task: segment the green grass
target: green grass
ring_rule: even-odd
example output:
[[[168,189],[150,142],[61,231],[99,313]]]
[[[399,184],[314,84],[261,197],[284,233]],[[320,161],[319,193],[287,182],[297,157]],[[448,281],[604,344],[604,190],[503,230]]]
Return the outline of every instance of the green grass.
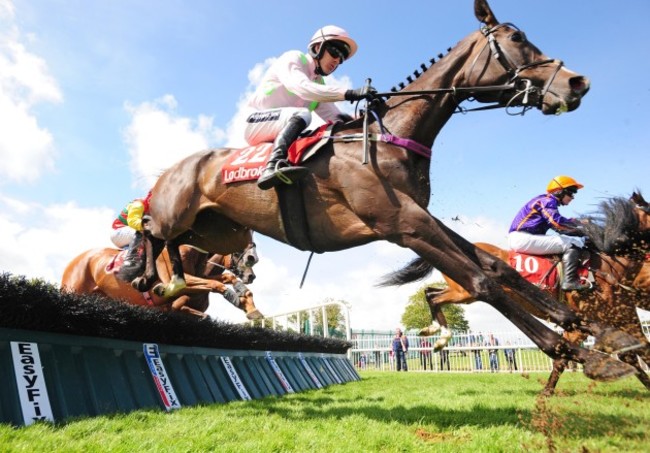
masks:
[[[450,452],[549,451],[568,452],[648,451],[650,418],[650,394],[634,377],[613,383],[594,383],[579,373],[566,373],[561,380],[557,396],[546,400],[536,397],[547,375],[418,373],[362,372],[363,381],[276,398],[181,409],[170,413],[147,411],[75,420],[55,425],[41,424],[19,428],[0,424],[0,452],[26,451],[107,452],[199,452],[208,451],[231,452],[381,452],[418,451]]]

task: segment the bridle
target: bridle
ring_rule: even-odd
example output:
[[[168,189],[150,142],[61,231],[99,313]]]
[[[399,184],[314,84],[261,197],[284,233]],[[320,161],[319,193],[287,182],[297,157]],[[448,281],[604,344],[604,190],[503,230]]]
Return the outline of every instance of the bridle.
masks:
[[[252,241],[244,250],[240,252],[236,252],[231,254],[230,265],[228,268],[228,270],[234,273],[237,277],[242,278],[243,276],[241,269],[244,268],[250,268],[256,263],[248,264],[247,260],[244,259],[249,251],[255,248],[256,244]]]
[[[520,95],[524,96],[522,102],[524,109],[521,113],[522,115],[528,110],[534,107],[541,108],[542,101],[558,73],[564,64],[561,60],[547,59],[518,65],[510,55],[498,42],[494,34],[495,31],[503,27],[507,26],[523,34],[519,28],[511,23],[503,23],[490,28],[485,26],[481,27],[481,32],[488,39],[484,47],[489,46],[491,56],[498,61],[509,76],[509,83],[519,87],[523,84],[524,88],[510,99],[509,104]],[[520,77],[521,72],[531,68],[555,62],[557,65],[556,69],[552,75],[546,82],[541,91],[532,84],[531,80]],[[538,93],[538,102],[533,105],[528,104],[529,93]],[[479,56],[483,51],[482,49]]]
[[[256,243],[252,242],[242,251],[230,254],[223,257],[223,264],[208,260],[209,263],[226,271],[226,270],[232,273],[240,279],[244,277],[242,268],[251,268],[253,265],[244,260],[248,252],[256,247]],[[230,259],[226,260],[229,255]]]
[[[508,83],[503,85],[456,87],[403,92],[395,91],[374,94],[376,98],[388,98],[396,96],[410,96],[429,95],[449,93],[453,94],[455,99],[458,94],[468,94],[467,100],[472,100],[473,96],[480,93],[498,93],[511,90],[517,91],[505,105],[497,103],[470,109],[460,107],[460,102],[457,101],[457,110],[453,113],[461,113],[498,108],[506,108],[507,113],[511,115],[523,115],[532,108],[541,108],[543,99],[563,65],[562,60],[548,59],[522,64],[517,64],[511,56],[498,42],[494,33],[502,27],[508,26],[520,32],[519,28],[510,23],[502,23],[492,27],[482,26],[481,31],[486,39],[485,45],[473,61],[470,70],[471,74],[479,58],[485,50],[489,48],[490,56],[498,61],[508,76]],[[521,72],[531,68],[551,63],[557,64],[557,68],[541,90],[533,85],[532,80],[521,77]],[[521,96],[522,111],[517,113],[510,113],[511,104]],[[529,94],[537,94],[537,102],[532,104],[529,100]],[[558,115],[567,111],[563,105],[556,113]]]

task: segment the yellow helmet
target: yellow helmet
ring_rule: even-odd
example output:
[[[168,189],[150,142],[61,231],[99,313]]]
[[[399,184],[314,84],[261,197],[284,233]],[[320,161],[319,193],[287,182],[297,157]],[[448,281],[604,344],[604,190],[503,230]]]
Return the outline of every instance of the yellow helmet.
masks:
[[[575,187],[575,189],[582,189],[584,186],[571,177],[564,175],[560,175],[552,179],[547,186],[546,193],[552,193],[560,191],[566,189],[570,187]]]

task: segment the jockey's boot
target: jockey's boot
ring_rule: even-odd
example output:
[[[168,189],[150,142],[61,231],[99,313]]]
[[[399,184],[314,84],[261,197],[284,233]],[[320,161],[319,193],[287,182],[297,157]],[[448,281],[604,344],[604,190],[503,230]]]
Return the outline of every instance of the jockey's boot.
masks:
[[[305,177],[309,171],[306,167],[297,166],[293,166],[286,160],[289,148],[307,126],[305,120],[298,116],[292,116],[274,141],[272,153],[257,183],[258,187],[262,190],[267,190],[281,183],[290,184]]]
[[[122,269],[127,270],[134,269],[138,269],[141,265],[142,257],[142,253],[141,249],[143,238],[143,234],[137,230],[130,244],[126,254],[123,262]]]
[[[572,247],[563,254],[562,260],[564,275],[562,286],[562,290],[567,291],[577,290],[578,291],[589,289],[591,285],[583,283],[579,278],[578,273],[579,264],[581,253],[581,249],[574,247]]]

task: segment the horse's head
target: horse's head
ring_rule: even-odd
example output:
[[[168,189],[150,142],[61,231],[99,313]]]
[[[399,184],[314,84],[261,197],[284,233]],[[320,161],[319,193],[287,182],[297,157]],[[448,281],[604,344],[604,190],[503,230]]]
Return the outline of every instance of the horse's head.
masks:
[[[478,20],[484,24],[480,34],[475,34],[479,42],[474,45],[464,77],[464,85],[481,87],[507,84],[511,84],[512,88],[501,90],[478,91],[470,95],[480,102],[497,102],[501,105],[510,107],[521,106],[525,108],[537,107],[545,114],[558,114],[576,109],[589,89],[590,83],[588,79],[564,67],[562,61],[549,58],[527,39],[526,34],[511,24],[498,22],[486,0],[475,0],[475,14]]]
[[[252,242],[241,252],[236,252],[231,255],[231,263],[228,269],[232,272],[246,284],[251,284],[255,280],[256,276],[252,268],[259,260],[258,256],[256,252],[256,244]]]

